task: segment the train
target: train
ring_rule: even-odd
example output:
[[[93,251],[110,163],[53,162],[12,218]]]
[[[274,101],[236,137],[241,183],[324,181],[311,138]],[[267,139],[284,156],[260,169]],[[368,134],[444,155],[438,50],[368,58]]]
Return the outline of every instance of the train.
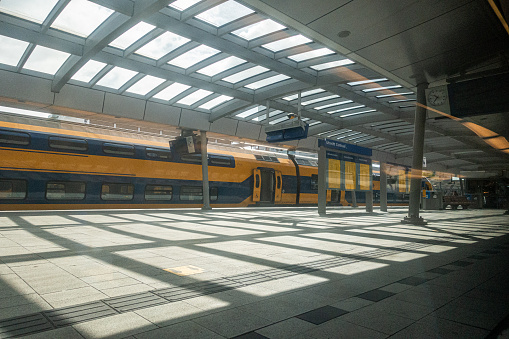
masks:
[[[181,154],[171,149],[166,141],[161,138],[141,138],[135,134],[117,133],[80,126],[66,127],[22,122],[0,121],[0,210],[61,210],[68,209],[175,208],[202,207],[203,201],[201,154]],[[305,159],[291,159],[284,155],[243,152],[209,145],[208,162],[209,173],[210,201],[212,208],[225,207],[316,205],[318,193],[318,173],[316,163]],[[352,205],[351,192],[327,190],[328,205]],[[400,205],[409,203],[407,195],[389,191],[388,203]],[[373,181],[375,201],[379,195],[379,177],[374,176]],[[364,193],[358,192],[356,198],[361,205],[364,201]]]

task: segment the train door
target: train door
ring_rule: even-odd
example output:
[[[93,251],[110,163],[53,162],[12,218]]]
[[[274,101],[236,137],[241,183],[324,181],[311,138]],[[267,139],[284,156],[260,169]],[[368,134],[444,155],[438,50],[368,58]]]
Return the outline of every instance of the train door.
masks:
[[[275,188],[275,179],[274,170],[270,169],[260,169],[261,178],[260,197],[260,202],[270,203],[274,202]]]

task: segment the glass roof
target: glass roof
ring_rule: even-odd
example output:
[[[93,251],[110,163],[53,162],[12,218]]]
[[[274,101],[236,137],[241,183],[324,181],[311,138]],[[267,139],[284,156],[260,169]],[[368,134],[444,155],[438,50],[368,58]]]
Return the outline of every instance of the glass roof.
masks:
[[[148,24],[144,22],[140,22],[110,43],[111,46],[116,47],[123,50],[127,48],[142,37],[144,36],[155,28],[155,26]]]
[[[29,44],[28,42],[18,40],[7,37],[0,35],[0,63],[9,65],[16,66],[23,55],[25,51]]]
[[[307,38],[302,35],[299,35],[301,34],[286,38],[269,43],[263,45],[261,46],[274,52],[276,52],[282,50],[312,42],[312,40]]]
[[[222,26],[235,20],[250,14],[255,12],[254,11],[232,0],[230,0],[201,13],[195,17],[218,27]]]
[[[92,32],[110,16],[114,11],[86,0],[71,0],[57,17],[51,26],[52,27],[66,32],[84,37],[88,37]]]
[[[220,52],[219,50],[210,47],[205,45],[201,45],[189,51],[184,53],[168,62],[169,64],[186,69],[191,66],[212,56]]]
[[[264,106],[257,106],[236,115],[236,117],[243,118],[245,118],[252,115],[256,113],[258,113],[266,109],[266,107]]]
[[[401,87],[403,86],[399,85],[395,85],[391,86],[381,87],[377,87],[366,89],[361,90],[366,93],[370,92],[379,91],[390,89],[402,88]]]
[[[327,48],[322,48],[314,50],[313,50],[306,52],[293,55],[288,57],[289,58],[297,62],[301,62],[302,61],[327,55],[334,54],[334,51],[331,50]]]
[[[243,38],[247,40],[252,40],[259,37],[281,30],[286,29],[286,27],[270,19],[267,19],[256,23],[242,28],[232,32],[234,34]]]
[[[306,101],[301,103],[303,105],[307,105],[323,101],[335,98],[339,98],[341,96],[337,95],[330,95],[328,96],[322,97]]]
[[[259,121],[257,122],[264,121],[266,119],[266,115],[264,111],[264,114],[261,115],[252,119],[252,121]],[[283,112],[280,110],[274,110],[269,113],[269,118],[278,115]]]
[[[0,11],[31,21],[39,23],[43,23],[44,21],[58,1],[59,0],[2,0],[0,3]]]
[[[275,83],[285,80],[290,78],[291,77],[281,74],[266,78],[247,85],[244,87],[255,90]]]
[[[364,105],[358,105],[356,106],[348,107],[331,111],[330,111],[326,113],[332,114],[340,112],[342,112],[355,109],[362,108],[366,106]]]
[[[325,92],[325,90],[318,88],[319,89],[315,89],[308,91],[302,92],[301,94],[301,98],[307,96],[318,93]],[[293,100],[298,99],[298,94],[294,94],[286,97],[283,97],[283,99],[289,101]]]
[[[157,98],[163,100],[170,100],[177,96],[186,90],[190,88],[190,86],[178,83],[175,82],[161,91],[155,95],[154,94],[154,98]]]
[[[97,82],[97,86],[98,85],[115,89],[118,89],[138,73],[124,68],[119,67],[115,67],[111,70],[103,77]]]
[[[209,76],[213,76],[234,67],[246,62],[245,60],[239,58],[234,56],[231,56],[214,63],[199,70],[196,72]]]
[[[337,106],[345,104],[351,103],[354,101],[350,100],[344,100],[346,101],[338,102],[337,102],[321,106],[317,107],[314,107],[314,109],[319,110],[335,106]]]
[[[222,95],[205,103],[198,107],[200,108],[209,110],[223,103],[233,99],[232,97],[224,95]]]
[[[272,121],[269,121],[269,125],[270,123],[271,125],[279,123],[285,121],[289,119],[287,116],[285,116],[280,118],[279,118]]]
[[[170,32],[166,32],[146,44],[135,52],[135,53],[157,60],[161,58],[173,50],[190,41],[190,40],[179,35]]]
[[[270,70],[262,66],[256,66],[246,70],[236,73],[223,79],[221,80],[223,80],[230,83],[236,83],[249,78],[256,75],[263,73]]]
[[[375,112],[377,110],[375,109],[368,109],[370,110],[366,110],[358,112],[357,112],[341,115],[339,116],[342,118],[355,115],[363,114],[371,112]]]
[[[160,78],[148,75],[137,82],[125,91],[137,94],[141,95],[145,95],[164,82],[166,80]]]
[[[352,82],[346,83],[350,86],[353,86],[366,84],[370,83],[386,81],[389,79],[385,78],[379,78],[377,79],[365,80]]]
[[[403,92],[401,93],[397,93],[389,94],[379,95],[375,97],[377,98],[381,98],[390,97],[399,96],[410,95],[415,94],[412,92]]]
[[[192,105],[202,99],[208,96],[213,93],[213,92],[206,90],[200,89],[196,91],[183,98],[176,102],[179,104],[186,105]]]
[[[99,62],[94,60],[90,60],[77,72],[74,75],[71,79],[88,83],[93,77],[103,69],[106,65],[105,63]]]
[[[27,69],[49,74],[54,75],[71,54],[40,46],[36,46],[24,66],[25,69]]]
[[[182,11],[196,4],[203,0],[178,0],[173,2],[169,5],[169,6],[181,11]]]
[[[354,63],[356,63],[349,59],[345,59],[337,61],[336,61],[310,66],[311,68],[316,70],[319,71],[332,68],[337,67],[354,64]]]

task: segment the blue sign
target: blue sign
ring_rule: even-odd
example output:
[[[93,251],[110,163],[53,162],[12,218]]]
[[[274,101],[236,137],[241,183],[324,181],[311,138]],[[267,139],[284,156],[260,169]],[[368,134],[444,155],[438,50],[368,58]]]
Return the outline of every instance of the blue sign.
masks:
[[[358,163],[370,165],[371,164],[371,160],[367,158],[365,158],[357,157],[357,161]]]
[[[372,150],[368,148],[363,147],[351,144],[349,144],[333,140],[327,139],[319,139],[318,142],[318,146],[324,146],[327,148],[334,149],[346,152],[354,153],[363,155],[368,156],[372,156]]]
[[[356,162],[355,159],[356,161],[356,157],[350,155],[344,154],[343,156],[343,160],[346,161],[352,162]]]
[[[340,153],[329,151],[327,151],[326,154],[326,158],[330,159],[343,160],[342,154]]]

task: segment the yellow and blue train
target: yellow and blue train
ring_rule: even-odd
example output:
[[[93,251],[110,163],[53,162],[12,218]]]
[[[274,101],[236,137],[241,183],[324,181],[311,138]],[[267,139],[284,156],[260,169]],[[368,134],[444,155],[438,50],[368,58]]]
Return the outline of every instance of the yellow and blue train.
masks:
[[[41,126],[23,123],[0,121],[0,210],[76,209],[121,208],[155,208],[200,207],[203,200],[201,162],[201,154],[180,155],[169,148],[167,143],[160,140],[141,140],[134,136],[112,135],[88,128],[64,128]],[[317,204],[318,181],[317,167],[303,159],[292,161],[287,158],[238,152],[211,148],[208,157],[211,207],[239,207],[263,205]],[[348,205],[349,192],[328,192],[328,202]],[[406,203],[404,198],[389,195],[389,201],[396,204]],[[373,183],[375,195],[379,189],[379,181],[375,179]],[[358,202],[363,203],[363,194],[357,196]]]

